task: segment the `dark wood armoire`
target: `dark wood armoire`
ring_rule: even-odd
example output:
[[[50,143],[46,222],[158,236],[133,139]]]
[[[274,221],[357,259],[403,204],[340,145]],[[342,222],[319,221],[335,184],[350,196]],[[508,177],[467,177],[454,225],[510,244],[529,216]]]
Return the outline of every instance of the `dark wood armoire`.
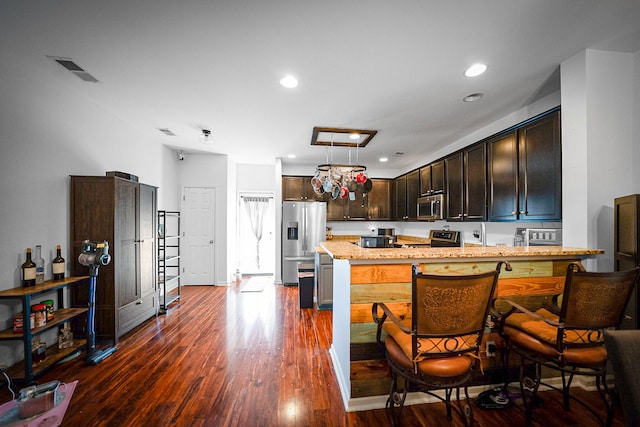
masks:
[[[106,340],[116,344],[121,336],[157,313],[158,304],[157,291],[156,235],[157,231],[157,188],[130,180],[114,176],[71,176],[70,200],[71,204],[70,226],[71,240],[73,246],[72,275],[88,275],[88,268],[76,262],[84,240],[99,242],[106,240],[109,244],[112,261],[108,266],[101,267],[97,278],[95,331],[98,340]],[[86,306],[88,299],[88,288],[77,286],[71,296],[72,306]]]

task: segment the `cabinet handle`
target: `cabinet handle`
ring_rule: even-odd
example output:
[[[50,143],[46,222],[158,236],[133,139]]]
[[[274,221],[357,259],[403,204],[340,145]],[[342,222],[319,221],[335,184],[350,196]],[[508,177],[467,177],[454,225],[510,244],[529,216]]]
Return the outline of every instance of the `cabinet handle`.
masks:
[[[526,211],[521,211],[518,213],[522,214],[526,214]]]
[[[516,211],[512,211],[511,214],[514,215],[516,214]]]
[[[458,215],[458,218],[462,218],[463,216],[462,212],[461,214],[460,212]]]
[[[141,305],[143,302],[143,300],[138,300],[137,302],[136,300],[136,305]]]

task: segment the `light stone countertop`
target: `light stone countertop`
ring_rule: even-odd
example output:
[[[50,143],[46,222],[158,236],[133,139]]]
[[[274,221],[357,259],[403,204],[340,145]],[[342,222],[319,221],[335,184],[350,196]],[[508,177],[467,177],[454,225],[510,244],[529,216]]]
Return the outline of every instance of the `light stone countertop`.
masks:
[[[435,261],[447,259],[497,259],[512,258],[535,259],[545,258],[582,257],[603,254],[603,249],[591,249],[557,246],[531,246],[527,247],[497,246],[490,246],[486,247],[476,246],[471,247],[437,248],[424,247],[416,248],[362,248],[348,241],[327,241],[321,243],[320,247],[334,259],[361,260],[379,261],[386,260],[431,259]]]

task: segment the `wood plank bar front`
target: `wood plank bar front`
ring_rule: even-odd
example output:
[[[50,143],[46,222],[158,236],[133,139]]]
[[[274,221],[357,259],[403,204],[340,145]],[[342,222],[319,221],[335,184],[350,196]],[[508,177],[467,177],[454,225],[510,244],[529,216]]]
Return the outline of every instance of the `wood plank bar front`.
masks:
[[[336,259],[349,259],[348,275],[334,275],[334,294],[349,298],[348,304],[334,304],[334,348],[348,343],[349,349],[332,348],[336,374],[343,376],[341,389],[347,410],[359,410],[359,401],[366,401],[369,406],[372,398],[379,397],[383,403],[390,387],[390,378],[387,366],[376,343],[376,327],[371,314],[372,303],[385,301],[396,313],[411,315],[411,281],[413,264],[418,264],[422,272],[434,274],[473,274],[494,270],[499,259],[493,254],[486,259],[465,257],[457,258],[448,256],[444,259],[436,256],[421,258],[389,259],[387,254],[375,260],[376,249],[371,249],[371,259],[367,259],[361,248],[356,257],[341,256],[335,246],[323,244],[324,249]],[[511,271],[502,270],[496,291],[498,297],[536,296],[557,294],[562,291],[566,270],[569,263],[579,261],[587,255],[602,253],[596,250],[584,250],[582,256],[574,249],[570,255],[549,253],[545,255],[537,253],[535,257],[521,256],[505,257],[512,267]],[[347,366],[336,354],[350,354]],[[483,366],[489,366],[489,361],[483,361]],[[349,322],[348,326],[343,323],[346,318]],[[346,308],[350,313],[342,313]]]

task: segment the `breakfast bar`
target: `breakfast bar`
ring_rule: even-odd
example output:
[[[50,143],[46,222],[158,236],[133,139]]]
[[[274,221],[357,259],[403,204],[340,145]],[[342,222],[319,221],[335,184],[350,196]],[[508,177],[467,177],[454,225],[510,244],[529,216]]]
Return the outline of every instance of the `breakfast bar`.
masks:
[[[605,253],[601,250],[554,246],[522,247],[493,246],[489,247],[413,248],[362,248],[347,241],[329,241],[321,243],[321,247],[333,258],[333,340],[330,351],[345,407],[349,411],[383,408],[388,394],[390,379],[386,362],[380,355],[376,343],[376,326],[372,319],[371,310],[373,302],[384,302],[395,310],[410,312],[412,265],[417,264],[423,272],[437,274],[475,274],[495,269],[497,261],[509,261],[513,271],[502,271],[496,291],[496,297],[548,295],[562,291],[567,264]],[[423,402],[424,397],[417,395],[407,397],[407,404]]]

